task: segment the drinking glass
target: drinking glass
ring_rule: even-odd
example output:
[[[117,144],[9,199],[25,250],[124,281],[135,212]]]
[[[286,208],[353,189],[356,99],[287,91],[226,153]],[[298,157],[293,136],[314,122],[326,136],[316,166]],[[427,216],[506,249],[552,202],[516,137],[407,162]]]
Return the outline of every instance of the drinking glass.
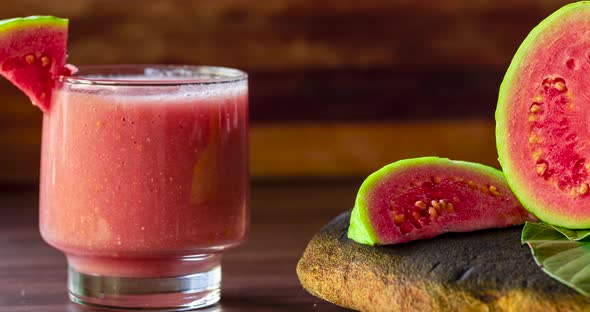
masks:
[[[50,111],[44,115],[40,181],[40,231],[45,241],[65,253],[68,264],[68,284],[70,300],[81,304],[114,308],[181,310],[209,306],[220,300],[221,254],[244,241],[249,225],[248,108],[247,75],[241,71],[222,67],[149,65],[117,65],[113,66],[82,66],[75,75],[56,77]]]

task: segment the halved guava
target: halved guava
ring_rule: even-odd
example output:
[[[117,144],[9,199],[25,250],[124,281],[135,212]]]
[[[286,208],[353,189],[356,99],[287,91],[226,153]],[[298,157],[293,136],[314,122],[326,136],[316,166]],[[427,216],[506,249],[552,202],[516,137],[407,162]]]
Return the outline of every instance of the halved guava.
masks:
[[[479,164],[434,157],[425,157],[398,161],[384,167],[370,175],[363,183],[359,190],[351,216],[348,237],[360,243],[372,245],[392,244],[433,237],[448,232],[463,232],[521,224],[528,220],[535,219],[521,205],[510,189],[501,172],[493,168]]]
[[[67,41],[68,20],[49,16],[32,16],[24,18],[16,18],[0,21],[0,73],[14,84],[29,97],[33,104],[45,112],[49,110],[52,92],[54,85],[54,76],[60,74],[67,74],[69,70],[65,68]]]
[[[499,159],[509,184],[525,208],[547,223],[574,229],[590,228],[590,71],[590,2],[579,2],[564,6],[535,27],[520,46],[510,65],[500,88],[496,117],[496,136]]]

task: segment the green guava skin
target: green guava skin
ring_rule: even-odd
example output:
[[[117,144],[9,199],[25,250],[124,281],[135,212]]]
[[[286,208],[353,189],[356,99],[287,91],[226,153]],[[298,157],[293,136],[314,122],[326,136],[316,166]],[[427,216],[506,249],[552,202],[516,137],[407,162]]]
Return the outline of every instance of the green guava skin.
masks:
[[[67,27],[69,20],[52,16],[30,16],[28,17],[22,17],[0,20],[0,33],[4,32],[9,31],[15,28],[22,28],[36,26],[54,26]]]
[[[458,168],[465,170],[469,170],[480,173],[490,178],[490,181],[504,181],[504,176],[501,171],[481,164],[463,161],[451,160],[447,158],[442,158],[430,156],[424,157],[400,160],[385,166],[368,176],[362,184],[359,190],[356,198],[355,205],[351,213],[350,224],[348,231],[348,237],[353,240],[359,243],[373,246],[380,243],[371,223],[368,212],[369,203],[368,198],[369,194],[377,184],[390,175],[400,170],[405,170],[413,168],[419,168],[423,166],[436,166]]]
[[[590,1],[581,1],[564,6],[546,18],[529,33],[518,49],[505,75],[500,87],[497,107],[495,113],[496,126],[495,130],[496,136],[496,143],[499,157],[498,159],[508,183],[513,192],[520,201],[524,208],[546,223],[572,229],[583,229],[590,228],[590,212],[586,218],[574,217],[558,213],[549,207],[545,207],[543,201],[539,199],[543,195],[542,190],[535,192],[523,177],[519,176],[516,169],[518,165],[512,161],[508,142],[512,133],[508,133],[509,121],[508,116],[508,109],[511,105],[510,98],[511,94],[518,92],[519,82],[514,80],[521,67],[521,65],[535,45],[539,43],[540,38],[546,31],[555,27],[559,27],[559,23],[573,13],[578,13],[582,10],[586,11],[590,19]]]

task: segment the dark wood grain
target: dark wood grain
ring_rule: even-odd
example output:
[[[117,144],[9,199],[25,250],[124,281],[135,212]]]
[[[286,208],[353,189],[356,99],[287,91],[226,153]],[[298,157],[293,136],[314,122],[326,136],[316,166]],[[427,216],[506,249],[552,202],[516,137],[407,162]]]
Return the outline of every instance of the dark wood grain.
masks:
[[[528,32],[546,16],[569,1],[508,0],[488,1],[445,0],[439,1],[343,0],[339,1],[287,0],[266,1],[244,0],[191,1],[183,0],[78,0],[3,0],[0,18],[44,14],[70,18],[69,61],[74,64],[139,63],[177,63],[220,65],[241,68],[250,73],[251,117],[252,125],[345,122],[399,122],[444,119],[462,120],[476,118],[491,121],[502,76],[517,48]],[[0,183],[37,183],[41,115],[15,87],[0,78]],[[412,156],[423,151],[410,146],[395,146]],[[345,164],[329,174],[339,176],[350,174]],[[436,145],[439,140],[435,136],[422,142],[422,146]],[[306,167],[300,173],[313,176],[317,167]],[[308,150],[307,155],[322,155],[326,150]],[[375,169],[382,162],[371,162],[362,167]],[[496,157],[492,148],[481,152],[491,155],[482,161]],[[293,171],[272,171],[278,175],[289,176]],[[367,146],[367,154],[376,153],[372,147]],[[257,152],[268,156],[273,150]],[[466,155],[462,149],[451,154]],[[289,160],[297,162],[300,153]],[[270,172],[270,168],[262,168],[260,172]],[[342,144],[355,145],[351,140]]]
[[[223,261],[223,287],[221,304],[207,311],[344,311],[338,307],[311,296],[302,289],[295,274],[295,266],[308,241],[325,223],[352,205],[360,181],[255,181],[252,192],[252,227],[248,242],[225,255]],[[24,188],[13,188],[0,191],[0,312],[43,312],[92,311],[68,302],[66,295],[66,264],[63,255],[43,242],[37,230],[37,190]]]
[[[503,66],[526,33],[544,17],[569,1],[504,0],[492,1],[469,1],[451,0],[439,1],[343,0],[339,1],[285,0],[269,1],[247,0],[191,1],[180,0],[152,1],[86,0],[77,1],[63,0],[4,0],[0,18],[38,14],[48,14],[71,18],[70,59],[75,63],[137,63],[141,62],[212,63],[256,69],[270,69],[331,68],[346,66],[361,68],[389,65],[439,66],[443,64],[466,66]]]
[[[283,122],[338,121],[389,121],[433,119],[482,118],[492,119],[496,106],[498,91],[505,70],[434,68],[412,68],[406,67],[391,67],[356,69],[308,70],[277,72],[252,72],[250,79],[251,118],[254,123]]]

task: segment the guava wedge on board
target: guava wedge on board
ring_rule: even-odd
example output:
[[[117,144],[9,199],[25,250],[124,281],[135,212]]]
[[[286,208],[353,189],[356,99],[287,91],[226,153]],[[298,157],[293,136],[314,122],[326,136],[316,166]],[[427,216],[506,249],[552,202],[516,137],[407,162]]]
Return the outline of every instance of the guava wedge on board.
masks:
[[[44,112],[49,111],[51,101],[52,91],[55,85],[55,76],[62,74],[67,74],[72,71],[65,66],[66,59],[68,28],[68,20],[50,16],[33,16],[29,17],[8,19],[0,21],[0,74],[9,80],[28,96],[33,104],[37,106]]]
[[[423,157],[398,161],[384,167],[370,175],[363,183],[359,190],[351,216],[348,237],[360,243],[371,245],[382,245],[400,243],[433,237],[448,232],[464,232],[523,224],[526,220],[537,220],[523,208],[508,186],[501,172],[493,168],[480,164],[435,157]]]

